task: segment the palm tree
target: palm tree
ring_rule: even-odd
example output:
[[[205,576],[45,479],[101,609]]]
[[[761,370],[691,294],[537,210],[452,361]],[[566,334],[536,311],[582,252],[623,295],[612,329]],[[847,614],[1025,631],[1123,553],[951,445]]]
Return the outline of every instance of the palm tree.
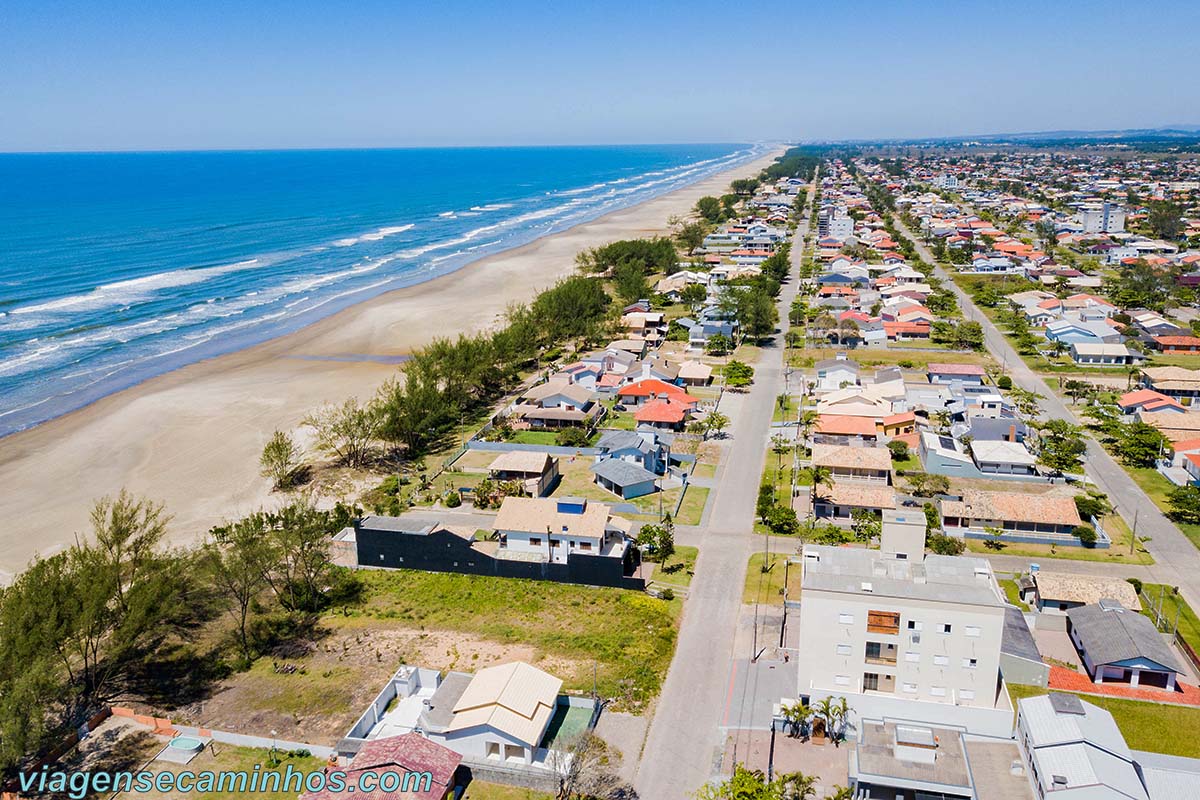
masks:
[[[853,789],[839,785],[834,787],[834,792],[825,799],[827,800],[853,800]]]
[[[851,710],[845,697],[843,696],[838,698],[832,705],[832,709],[834,714],[834,722],[837,732],[835,739],[835,745],[841,740],[845,738],[845,731]]]
[[[819,489],[822,485],[832,489],[834,485],[832,472],[830,468],[813,464],[808,467],[804,468],[804,473],[810,478],[811,482],[810,498],[811,504],[811,512],[815,517],[815,505]]]
[[[813,708],[814,717],[822,722],[822,735],[828,739],[831,735],[833,723],[835,715],[835,707],[831,697],[823,697]]]
[[[780,800],[810,800],[816,796],[816,778],[797,772],[781,774],[777,780],[781,789]]]
[[[790,705],[784,706],[782,710],[783,715],[791,730],[791,736],[795,738],[806,734],[807,723],[813,713],[812,708],[801,699]]]

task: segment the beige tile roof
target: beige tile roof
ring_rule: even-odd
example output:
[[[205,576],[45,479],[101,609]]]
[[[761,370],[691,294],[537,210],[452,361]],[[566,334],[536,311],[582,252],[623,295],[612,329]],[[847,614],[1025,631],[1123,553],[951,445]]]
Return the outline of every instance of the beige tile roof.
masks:
[[[558,511],[557,500],[553,498],[528,498],[511,496],[505,498],[493,524],[496,530],[507,531],[517,531],[591,538],[597,540],[602,539],[610,516],[610,506],[604,503],[588,500],[583,514],[562,513]]]
[[[459,731],[479,726],[489,726],[503,732],[533,748],[538,745],[554,712],[563,681],[524,662],[513,662],[480,670],[472,679],[454,707],[454,714],[447,731]]]
[[[1068,525],[1079,525],[1082,521],[1072,497],[1060,495],[1041,495],[1019,492],[984,491],[968,489],[963,492],[963,501],[943,501],[941,505],[943,515],[970,519]]]
[[[877,447],[858,447],[824,444],[816,444],[813,448],[813,464],[821,466],[891,471],[891,457],[889,449]]]
[[[1094,604],[1103,599],[1116,599],[1127,608],[1140,611],[1141,606],[1137,593],[1132,585],[1122,578],[1085,575],[1048,571],[1039,571],[1033,575],[1041,599]]]
[[[876,486],[864,483],[841,482],[835,481],[832,489],[827,489],[826,494],[829,500],[836,505],[875,509],[891,509],[896,507],[896,497],[895,490],[889,486]]]
[[[522,395],[525,399],[539,403],[547,398],[560,394],[578,405],[583,405],[592,399],[592,392],[582,386],[559,379],[546,382],[530,388]]]
[[[554,460],[548,453],[544,452],[515,450],[503,453],[492,462],[489,467],[489,472],[514,472],[540,475],[547,470]]]
[[[1141,369],[1143,373],[1157,388],[1200,388],[1200,370],[1195,370],[1174,366],[1165,366],[1163,367],[1149,367]],[[1164,386],[1164,382],[1177,385]]]
[[[1157,428],[1171,441],[1195,438],[1200,429],[1200,412],[1189,411],[1182,413],[1175,411],[1162,411],[1158,412],[1139,412],[1138,416],[1141,421]]]

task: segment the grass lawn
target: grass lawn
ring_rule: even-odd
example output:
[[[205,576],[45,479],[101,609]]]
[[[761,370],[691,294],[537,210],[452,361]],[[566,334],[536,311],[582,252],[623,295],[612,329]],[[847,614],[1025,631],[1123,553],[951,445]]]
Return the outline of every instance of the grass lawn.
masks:
[[[1173,587],[1157,584],[1145,583],[1143,587],[1143,592],[1155,608],[1159,608],[1161,596],[1161,612],[1168,630],[1173,630],[1177,621],[1179,635],[1195,650],[1200,653],[1200,619],[1183,598],[1173,592]],[[1154,620],[1156,616],[1150,608],[1144,608],[1142,613]]]
[[[556,443],[557,433],[550,431],[521,430],[514,433],[509,441],[516,443],[543,445],[553,445]]]
[[[661,601],[639,592],[529,580],[401,570],[359,572],[366,586],[364,602],[341,613],[326,615],[329,625],[352,625],[355,619],[380,620],[413,629],[431,628],[471,634],[504,644],[531,644],[547,655],[577,660],[589,667],[594,659],[597,663],[600,694],[611,697],[628,697],[630,706],[637,707],[657,694],[674,652],[681,601]],[[591,668],[574,675],[560,674],[568,689],[591,689]]]
[[[929,362],[984,365],[995,362],[988,352],[955,352],[939,349],[937,345],[910,350],[890,349],[873,347],[844,350],[850,358],[863,366],[890,366],[911,363],[911,367],[906,366],[902,368],[924,369]],[[834,357],[839,350],[835,348],[810,348],[794,353],[791,358],[793,366],[810,367],[817,362]],[[904,343],[905,347],[914,343]]]
[[[653,575],[653,583],[685,588],[690,585],[694,573],[696,560],[698,556],[698,548],[680,545],[675,548],[675,553],[663,564],[656,565]]]
[[[966,539],[968,551],[984,554],[998,554],[1025,557],[1142,565],[1151,565],[1155,563],[1153,558],[1139,542],[1133,553],[1129,553],[1130,529],[1118,515],[1110,515],[1103,520],[1103,526],[1113,540],[1112,547],[1105,549],[1078,547],[1059,547],[1048,545],[1002,542],[999,551],[988,547],[983,540]]]
[[[1166,514],[1171,508],[1166,496],[1175,486],[1154,468],[1125,467],[1127,472],[1157,506]],[[1176,523],[1179,528],[1195,546],[1200,547],[1200,525],[1184,523]]]
[[[699,525],[711,490],[707,487],[688,485],[682,503],[674,519],[677,524],[690,525]]]
[[[462,800],[554,800],[551,795],[523,788],[484,782],[475,780],[471,782],[465,791]]]
[[[910,449],[907,456],[903,459],[898,460],[894,458],[892,460],[892,467],[895,472],[919,472],[924,469],[915,450]]]
[[[691,478],[715,478],[717,465],[704,462],[696,462],[691,473]]]
[[[1009,579],[999,579],[998,582],[1004,592],[1009,603],[1026,612],[1030,611],[1030,607],[1020,599],[1019,590],[1015,580]]]
[[[291,756],[278,750],[279,766],[269,766],[268,761],[271,755],[269,750],[238,747],[217,743],[215,747],[216,757],[210,748],[198,755],[187,765],[177,765],[154,761],[152,768],[159,772],[171,772],[177,775],[185,770],[194,774],[204,771],[254,773],[256,765],[261,765],[261,773],[275,772],[280,773],[280,788],[284,790],[282,779],[289,766],[295,771],[305,775],[320,770],[324,765],[324,761],[310,756]],[[264,800],[295,800],[298,794],[293,783],[292,791],[261,791],[257,792],[227,791],[195,792],[193,796],[201,796],[215,800],[242,798],[250,796]],[[139,793],[138,797],[154,800],[163,800],[184,795],[178,792],[162,793],[152,791],[148,793]]]
[[[766,555],[762,551],[752,554],[747,565],[743,599],[743,604],[752,604],[756,602],[767,604],[781,603],[786,571],[788,584],[788,596],[792,599],[797,599],[800,594],[800,565],[793,564],[785,570],[785,561],[788,556],[784,553],[771,552],[770,561],[765,561]],[[782,550],[790,546],[794,549],[794,539],[773,537],[772,547],[778,546]],[[764,563],[768,564],[767,571],[762,570]]]
[[[1089,695],[1080,695],[1081,699],[1107,710],[1111,713],[1130,748],[1192,758],[1200,757],[1200,708],[1196,708]],[[1014,703],[1021,699],[1046,694],[1046,688],[1009,684],[1008,689]]]
[[[616,403],[615,399],[603,401],[603,405],[608,409],[608,413],[604,416],[603,427],[609,429],[631,431],[636,430],[637,424],[632,410],[620,411],[615,411],[613,407]]]

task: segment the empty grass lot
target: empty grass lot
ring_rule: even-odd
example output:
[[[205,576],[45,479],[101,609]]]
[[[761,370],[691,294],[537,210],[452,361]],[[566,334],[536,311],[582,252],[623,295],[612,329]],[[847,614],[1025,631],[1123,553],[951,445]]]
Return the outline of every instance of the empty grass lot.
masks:
[[[1030,611],[1030,607],[1020,599],[1019,589],[1015,580],[1009,579],[1000,579],[998,582],[1006,597],[1009,603],[1015,606],[1024,612]]]
[[[1129,553],[1130,529],[1118,515],[1110,515],[1103,520],[1102,525],[1112,539],[1112,546],[1106,549],[1079,547],[1057,547],[1049,545],[1030,544],[1002,541],[999,551],[988,547],[983,540],[965,539],[969,552],[993,555],[998,554],[1043,559],[1055,559],[1139,565],[1151,565],[1155,563],[1153,558],[1140,543]]]
[[[1130,748],[1192,758],[1200,757],[1200,708],[1170,705],[1108,697],[1080,695],[1081,699],[1110,711]],[[1014,704],[1023,698],[1047,694],[1046,688],[1009,684],[1008,688]]]
[[[465,791],[462,800],[554,800],[551,795],[523,788],[479,781],[472,781]]]
[[[789,598],[798,600],[800,592],[800,566],[794,563],[789,568],[785,568],[786,552],[777,553],[772,552],[768,560],[763,552],[756,552],[750,558],[747,566],[743,598],[743,604],[752,604],[756,602],[769,605],[782,603],[786,571],[787,577]],[[771,545],[784,549],[789,548],[789,540],[773,537]],[[769,566],[765,572],[762,567],[765,562]],[[791,549],[794,549],[794,540],[790,540]]]
[[[331,625],[357,618],[381,620],[406,628],[458,631],[502,643],[531,645],[549,655],[598,664],[599,693],[609,697],[628,697],[634,707],[658,694],[675,647],[681,600],[663,601],[635,591],[483,576],[397,570],[393,571],[365,571],[360,574],[367,586],[364,604],[347,609],[346,616],[330,615]],[[591,689],[591,670],[586,674],[561,676],[569,689]]]
[[[1165,513],[1169,513],[1170,507],[1167,496],[1175,486],[1154,468],[1144,468],[1126,467],[1127,472],[1157,506]],[[1200,525],[1185,523],[1176,523],[1180,530],[1196,547],[1200,548]]]
[[[165,765],[161,762],[154,762],[154,767],[163,766],[158,771],[178,774],[184,771],[195,773],[206,771],[221,773],[254,773],[256,765],[261,765],[260,782],[268,779],[265,773],[279,772],[280,791],[224,791],[196,792],[194,796],[201,796],[215,800],[229,800],[251,796],[265,800],[294,800],[298,795],[295,783],[290,787],[283,787],[282,779],[289,766],[296,772],[305,775],[320,770],[324,765],[324,761],[310,756],[292,756],[282,751],[278,753],[281,762],[276,766],[269,765],[270,751],[257,749],[215,744],[216,757],[210,748],[196,756],[188,765]],[[179,792],[163,793],[137,793],[138,797],[154,800],[162,800],[185,795]],[[275,788],[274,782],[263,785]]]
[[[1169,586],[1148,583],[1143,585],[1143,603],[1151,603],[1156,609],[1160,608],[1167,631],[1173,630],[1177,622],[1179,635],[1196,651],[1200,653],[1200,619],[1186,601]],[[1144,608],[1143,613],[1154,621],[1157,615],[1149,608]]]
[[[694,574],[696,561],[699,552],[697,547],[677,545],[674,554],[663,564],[656,564],[652,579],[654,583],[677,588],[687,588],[690,584]]]

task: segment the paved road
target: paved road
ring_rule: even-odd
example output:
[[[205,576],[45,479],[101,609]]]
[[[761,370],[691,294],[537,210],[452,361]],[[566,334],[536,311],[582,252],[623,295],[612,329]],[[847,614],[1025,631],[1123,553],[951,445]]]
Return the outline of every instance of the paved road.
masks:
[[[1108,574],[1132,575],[1134,571],[1155,581],[1179,587],[1192,607],[1200,607],[1200,552],[1158,508],[1128,474],[1096,441],[1087,438],[1086,474],[1108,497],[1122,517],[1132,528],[1136,519],[1138,536],[1144,539],[1146,547],[1156,560],[1156,565],[1146,568],[1128,568],[1122,565],[1108,565]],[[1016,385],[1044,396],[1041,406],[1042,417],[1065,419],[1075,424],[1080,423],[1069,406],[1052,391],[1043,378],[1032,370],[997,327],[974,303],[941,266],[935,266],[935,273],[956,296],[966,319],[980,322],[984,331],[986,349],[1006,366],[1008,374]],[[932,252],[896,217],[894,221],[898,229],[911,239],[924,259],[936,265]],[[1063,564],[1062,568],[1080,572],[1097,571],[1094,565],[1086,568]]]
[[[754,385],[744,394],[727,393],[721,404],[732,420],[732,444],[726,453],[710,501],[708,517],[699,535],[700,552],[684,612],[677,648],[647,738],[635,784],[639,795],[650,800],[685,800],[712,777],[723,744],[721,726],[729,693],[730,666],[748,559],[760,542],[751,532],[759,481],[769,439],[773,405],[783,386],[783,341],[777,346],[764,347],[755,366]],[[782,290],[779,302],[782,330],[786,330],[787,313],[799,287],[795,277]],[[800,264],[803,236],[808,231],[809,221],[798,227],[793,248],[793,275]],[[751,654],[737,652],[736,657],[745,658]]]

